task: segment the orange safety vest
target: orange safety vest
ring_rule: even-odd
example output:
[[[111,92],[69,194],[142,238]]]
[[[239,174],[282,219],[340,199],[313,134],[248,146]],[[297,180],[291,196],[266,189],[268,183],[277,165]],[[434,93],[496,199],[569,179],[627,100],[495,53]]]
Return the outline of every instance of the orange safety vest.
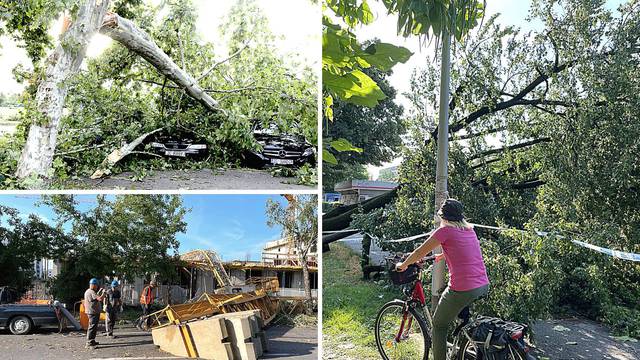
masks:
[[[150,286],[146,286],[143,290],[140,297],[140,303],[143,304],[147,304],[147,305],[152,303],[154,299],[152,290]]]

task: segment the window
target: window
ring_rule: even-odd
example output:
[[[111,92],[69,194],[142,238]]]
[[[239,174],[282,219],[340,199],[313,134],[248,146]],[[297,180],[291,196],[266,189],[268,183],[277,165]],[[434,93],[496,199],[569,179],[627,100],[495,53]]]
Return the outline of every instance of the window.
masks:
[[[292,287],[293,275],[294,273],[290,271],[284,271],[279,273],[278,274],[278,278],[280,285],[280,287],[285,288],[290,288]]]
[[[311,273],[310,274],[310,288],[313,289],[318,289],[318,274],[317,272],[313,272]]]

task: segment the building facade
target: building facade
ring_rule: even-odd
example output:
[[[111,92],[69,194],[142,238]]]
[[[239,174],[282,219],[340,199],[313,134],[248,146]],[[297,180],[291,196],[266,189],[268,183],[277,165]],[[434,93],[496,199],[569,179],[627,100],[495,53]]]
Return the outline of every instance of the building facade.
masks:
[[[340,194],[340,203],[346,205],[356,204],[377,196],[394,189],[399,185],[396,182],[368,180],[348,180],[334,185],[334,190]]]

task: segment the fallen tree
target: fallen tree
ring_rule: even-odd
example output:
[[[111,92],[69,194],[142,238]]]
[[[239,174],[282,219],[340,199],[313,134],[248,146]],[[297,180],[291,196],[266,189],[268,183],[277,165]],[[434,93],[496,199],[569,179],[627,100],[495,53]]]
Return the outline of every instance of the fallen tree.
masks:
[[[152,40],[148,34],[136,26],[133,22],[114,13],[107,12],[110,1],[88,0],[80,7],[77,17],[64,34],[61,42],[53,53],[47,60],[48,65],[45,78],[39,85],[36,97],[37,110],[40,115],[30,128],[27,140],[18,163],[16,175],[19,179],[35,175],[47,177],[52,164],[56,148],[59,126],[67,92],[66,81],[76,74],[85,57],[86,49],[92,36],[97,32],[107,35],[147,61],[161,73],[210,111],[222,111],[215,100],[200,87],[195,79],[180,67]],[[133,150],[129,145],[136,143],[135,141],[127,145],[128,151],[112,155],[118,158],[115,162],[105,158],[105,167],[112,165]],[[93,177],[104,175],[104,167],[95,172]]]
[[[148,34],[136,26],[133,22],[114,13],[108,13],[105,17],[100,33],[104,34],[119,42],[128,49],[142,57],[157,69],[163,75],[174,82],[178,86],[208,109],[212,111],[220,110],[217,102],[200,87],[195,79],[178,66],[163,50],[158,47]]]
[[[94,22],[95,29],[114,41],[99,54],[86,59],[80,51],[75,65],[49,86],[63,95],[57,96],[55,117],[44,114],[36,99],[39,95],[50,106],[50,98],[37,87],[50,79],[48,69],[62,57],[51,53],[78,48],[73,32],[85,10],[86,0],[44,2],[14,2],[8,5],[7,17],[0,24],[0,30],[16,41],[24,41],[31,65],[16,67],[15,80],[26,85],[22,100],[24,108],[15,118],[21,125],[17,131],[0,144],[0,187],[66,187],[70,178],[86,178],[102,167],[103,160],[125,144],[130,144],[141,135],[162,127],[169,134],[191,134],[209,145],[207,158],[178,161],[153,155],[143,142],[128,155],[107,168],[114,173],[133,172],[136,177],[149,174],[148,170],[189,169],[241,165],[243,152],[258,147],[250,129],[255,125],[276,126],[282,131],[303,136],[312,144],[317,145],[317,78],[313,69],[303,64],[292,64],[273,51],[275,44],[264,15],[254,2],[239,2],[232,7],[215,37],[223,40],[229,53],[223,53],[197,28],[198,6],[191,0],[182,0],[151,8],[135,0],[100,2],[104,9]],[[69,14],[59,38],[62,45],[57,50],[58,41],[49,38],[53,21],[64,13]],[[299,170],[301,182],[309,168]],[[33,141],[34,133],[45,140]],[[44,134],[39,134],[38,127],[46,128]],[[24,23],[35,24],[25,28]]]

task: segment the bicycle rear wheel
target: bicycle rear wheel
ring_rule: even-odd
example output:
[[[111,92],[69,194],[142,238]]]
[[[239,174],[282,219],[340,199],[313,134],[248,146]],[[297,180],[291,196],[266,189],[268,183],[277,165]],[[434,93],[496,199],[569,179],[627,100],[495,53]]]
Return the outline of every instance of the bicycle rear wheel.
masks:
[[[459,360],[476,360],[483,359],[479,353],[479,349],[476,343],[470,341],[465,337],[463,335],[459,345],[459,348],[456,359]],[[527,355],[520,350],[510,344],[507,349],[508,351],[508,356],[503,359],[510,360],[524,360],[528,359]]]
[[[399,300],[395,300],[387,303],[382,307],[377,316],[375,324],[375,335],[377,347],[380,354],[384,360],[404,360],[408,359],[417,360],[427,360],[429,356],[429,352],[431,344],[431,340],[426,323],[422,317],[414,308],[405,306],[405,302]]]

